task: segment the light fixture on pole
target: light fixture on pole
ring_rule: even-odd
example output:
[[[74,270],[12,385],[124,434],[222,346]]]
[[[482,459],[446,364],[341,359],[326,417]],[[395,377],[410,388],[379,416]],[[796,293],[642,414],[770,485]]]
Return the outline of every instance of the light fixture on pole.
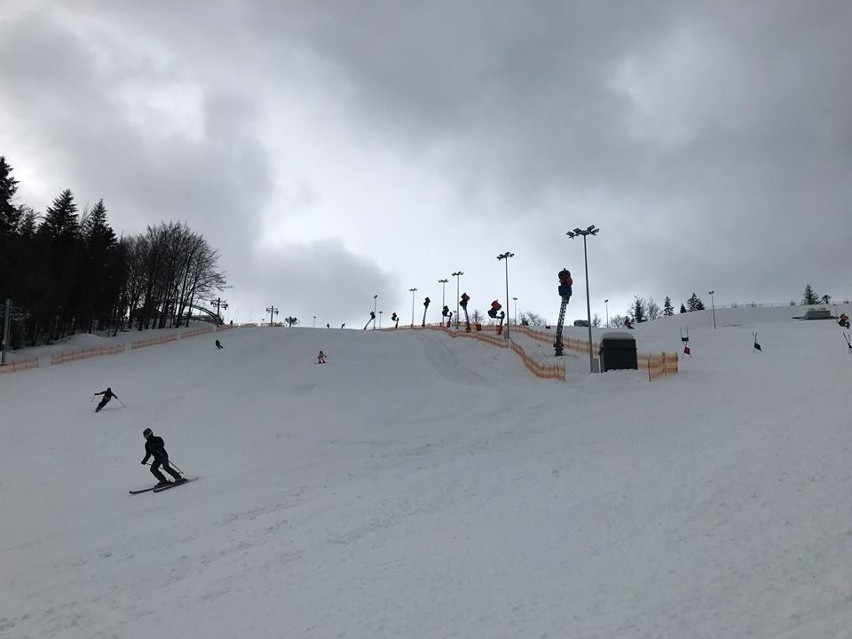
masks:
[[[709,292],[710,297],[711,295],[712,317],[714,331],[716,328],[715,305],[714,300],[714,296],[715,292],[714,290]]]
[[[313,321],[312,328],[315,328],[316,319],[316,315],[313,315]]]
[[[442,284],[442,309],[445,305],[445,287],[447,282],[448,284],[448,279],[439,279],[437,282]]]
[[[604,302],[605,302],[606,316],[606,327],[609,328],[608,309],[608,299],[605,299]]]
[[[515,253],[508,252],[508,251],[497,256],[498,261],[505,260],[505,272],[506,294],[506,303],[508,308],[509,295],[508,276],[508,264],[509,258],[513,257]],[[509,327],[508,314],[507,315],[505,335],[505,339],[510,339],[510,331]]]
[[[517,297],[513,297],[514,305],[514,320],[517,327],[517,302],[518,298]]]
[[[460,291],[459,286],[460,276],[464,274],[462,271],[452,272],[452,276],[456,277],[457,281],[457,293],[456,298],[457,302],[456,319],[456,329],[459,330],[459,311]]]
[[[414,325],[415,302],[415,292],[419,289],[415,288],[410,288],[409,290],[412,294],[412,315],[411,326],[413,329]]]
[[[590,302],[587,253],[586,238],[590,235],[594,236],[601,230],[594,225],[591,225],[585,229],[576,228],[572,231],[565,233],[572,239],[581,236],[583,237],[586,286],[587,308],[587,318],[589,345],[590,372],[594,373],[593,351],[592,340]]]

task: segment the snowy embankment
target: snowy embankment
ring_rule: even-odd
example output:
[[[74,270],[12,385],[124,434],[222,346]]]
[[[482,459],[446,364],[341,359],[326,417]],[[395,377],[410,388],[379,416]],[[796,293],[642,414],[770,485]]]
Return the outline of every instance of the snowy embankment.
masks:
[[[582,353],[566,383],[536,380],[512,352],[430,331],[402,332],[240,328],[221,335],[226,349],[216,350],[208,336],[0,377],[4,445],[0,449],[0,575],[0,637],[140,637],[158,634],[222,637],[722,637],[840,636],[852,623],[849,592],[852,401],[847,381],[852,360],[835,322],[771,321],[742,313],[708,327],[708,312],[641,325],[635,332],[640,351],[678,350],[684,321],[688,319],[693,357],[682,360],[679,375],[653,383],[635,370],[589,376]],[[145,426],[162,435],[175,463],[199,481],[163,493],[131,496],[126,491],[154,482],[141,461]],[[95,416],[90,393],[110,385],[121,398]],[[752,333],[758,332],[764,351],[752,353]],[[330,363],[314,364],[321,348]]]

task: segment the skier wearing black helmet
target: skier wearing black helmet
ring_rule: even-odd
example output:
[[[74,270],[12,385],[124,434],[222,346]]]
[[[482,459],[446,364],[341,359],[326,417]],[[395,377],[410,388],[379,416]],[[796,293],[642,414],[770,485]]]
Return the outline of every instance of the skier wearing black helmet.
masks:
[[[103,395],[102,399],[97,406],[95,410],[96,413],[106,406],[107,403],[114,397],[118,400],[118,396],[113,393],[109,386],[105,391],[98,392],[93,395]]]
[[[159,470],[160,466],[175,479],[175,483],[179,483],[185,481],[183,477],[169,465],[168,454],[164,446],[164,442],[162,438],[153,434],[151,428],[144,428],[143,435],[146,440],[145,447],[146,455],[141,462],[144,466],[150,457],[153,457],[153,462],[150,469],[151,473],[159,480],[157,487],[168,485],[170,483],[163,474]]]

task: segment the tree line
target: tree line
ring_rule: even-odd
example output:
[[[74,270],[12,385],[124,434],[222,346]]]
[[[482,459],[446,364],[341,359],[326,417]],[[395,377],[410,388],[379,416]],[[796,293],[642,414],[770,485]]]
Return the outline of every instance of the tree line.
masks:
[[[200,234],[194,232],[184,223],[170,222],[148,227],[144,234],[119,238],[108,222],[107,209],[102,199],[81,213],[70,188],[61,192],[43,214],[36,213],[31,207],[14,203],[18,183],[6,158],[0,155],[0,309],[9,297],[17,309],[10,339],[10,349],[47,343],[79,332],[110,331],[114,334],[120,330],[177,327],[188,322],[193,307],[226,287],[226,277],[217,270],[219,255]]]

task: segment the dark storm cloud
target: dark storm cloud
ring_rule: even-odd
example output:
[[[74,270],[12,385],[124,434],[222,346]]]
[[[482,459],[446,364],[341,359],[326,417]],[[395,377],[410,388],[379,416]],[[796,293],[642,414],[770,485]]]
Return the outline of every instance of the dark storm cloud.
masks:
[[[317,271],[351,271],[364,279],[364,290],[394,285],[380,270],[339,243],[302,247],[310,260],[285,260],[269,282],[255,255],[263,210],[274,196],[275,173],[261,126],[282,96],[321,99],[336,108],[354,148],[378,148],[453,190],[455,209],[435,213],[481,225],[463,244],[493,262],[493,243],[539,262],[517,268],[543,280],[564,265],[581,272],[582,244],[565,238],[565,230],[594,223],[604,230],[589,246],[593,281],[599,295],[628,300],[635,294],[684,301],[693,291],[724,290],[724,301],[787,300],[809,283],[827,294],[852,295],[841,259],[852,239],[846,208],[852,194],[852,86],[848,64],[852,50],[852,7],[845,2],[584,2],[336,2],[111,3],[81,2],[74,11],[25,13],[0,23],[1,105],[28,125],[47,153],[66,157],[55,191],[68,186],[117,203],[110,212],[128,225],[174,217],[198,226],[227,255],[234,281],[245,288],[278,287],[319,307]],[[116,91],[131,79],[158,96],[187,90],[201,126],[186,128],[186,114],[167,133],[146,131]],[[434,237],[420,237],[408,248],[406,264],[437,262],[465,266],[460,250],[441,255],[440,224]],[[399,264],[389,267],[405,281],[437,280],[434,276]],[[310,206],[321,206],[325,193],[306,181],[317,196]]]

